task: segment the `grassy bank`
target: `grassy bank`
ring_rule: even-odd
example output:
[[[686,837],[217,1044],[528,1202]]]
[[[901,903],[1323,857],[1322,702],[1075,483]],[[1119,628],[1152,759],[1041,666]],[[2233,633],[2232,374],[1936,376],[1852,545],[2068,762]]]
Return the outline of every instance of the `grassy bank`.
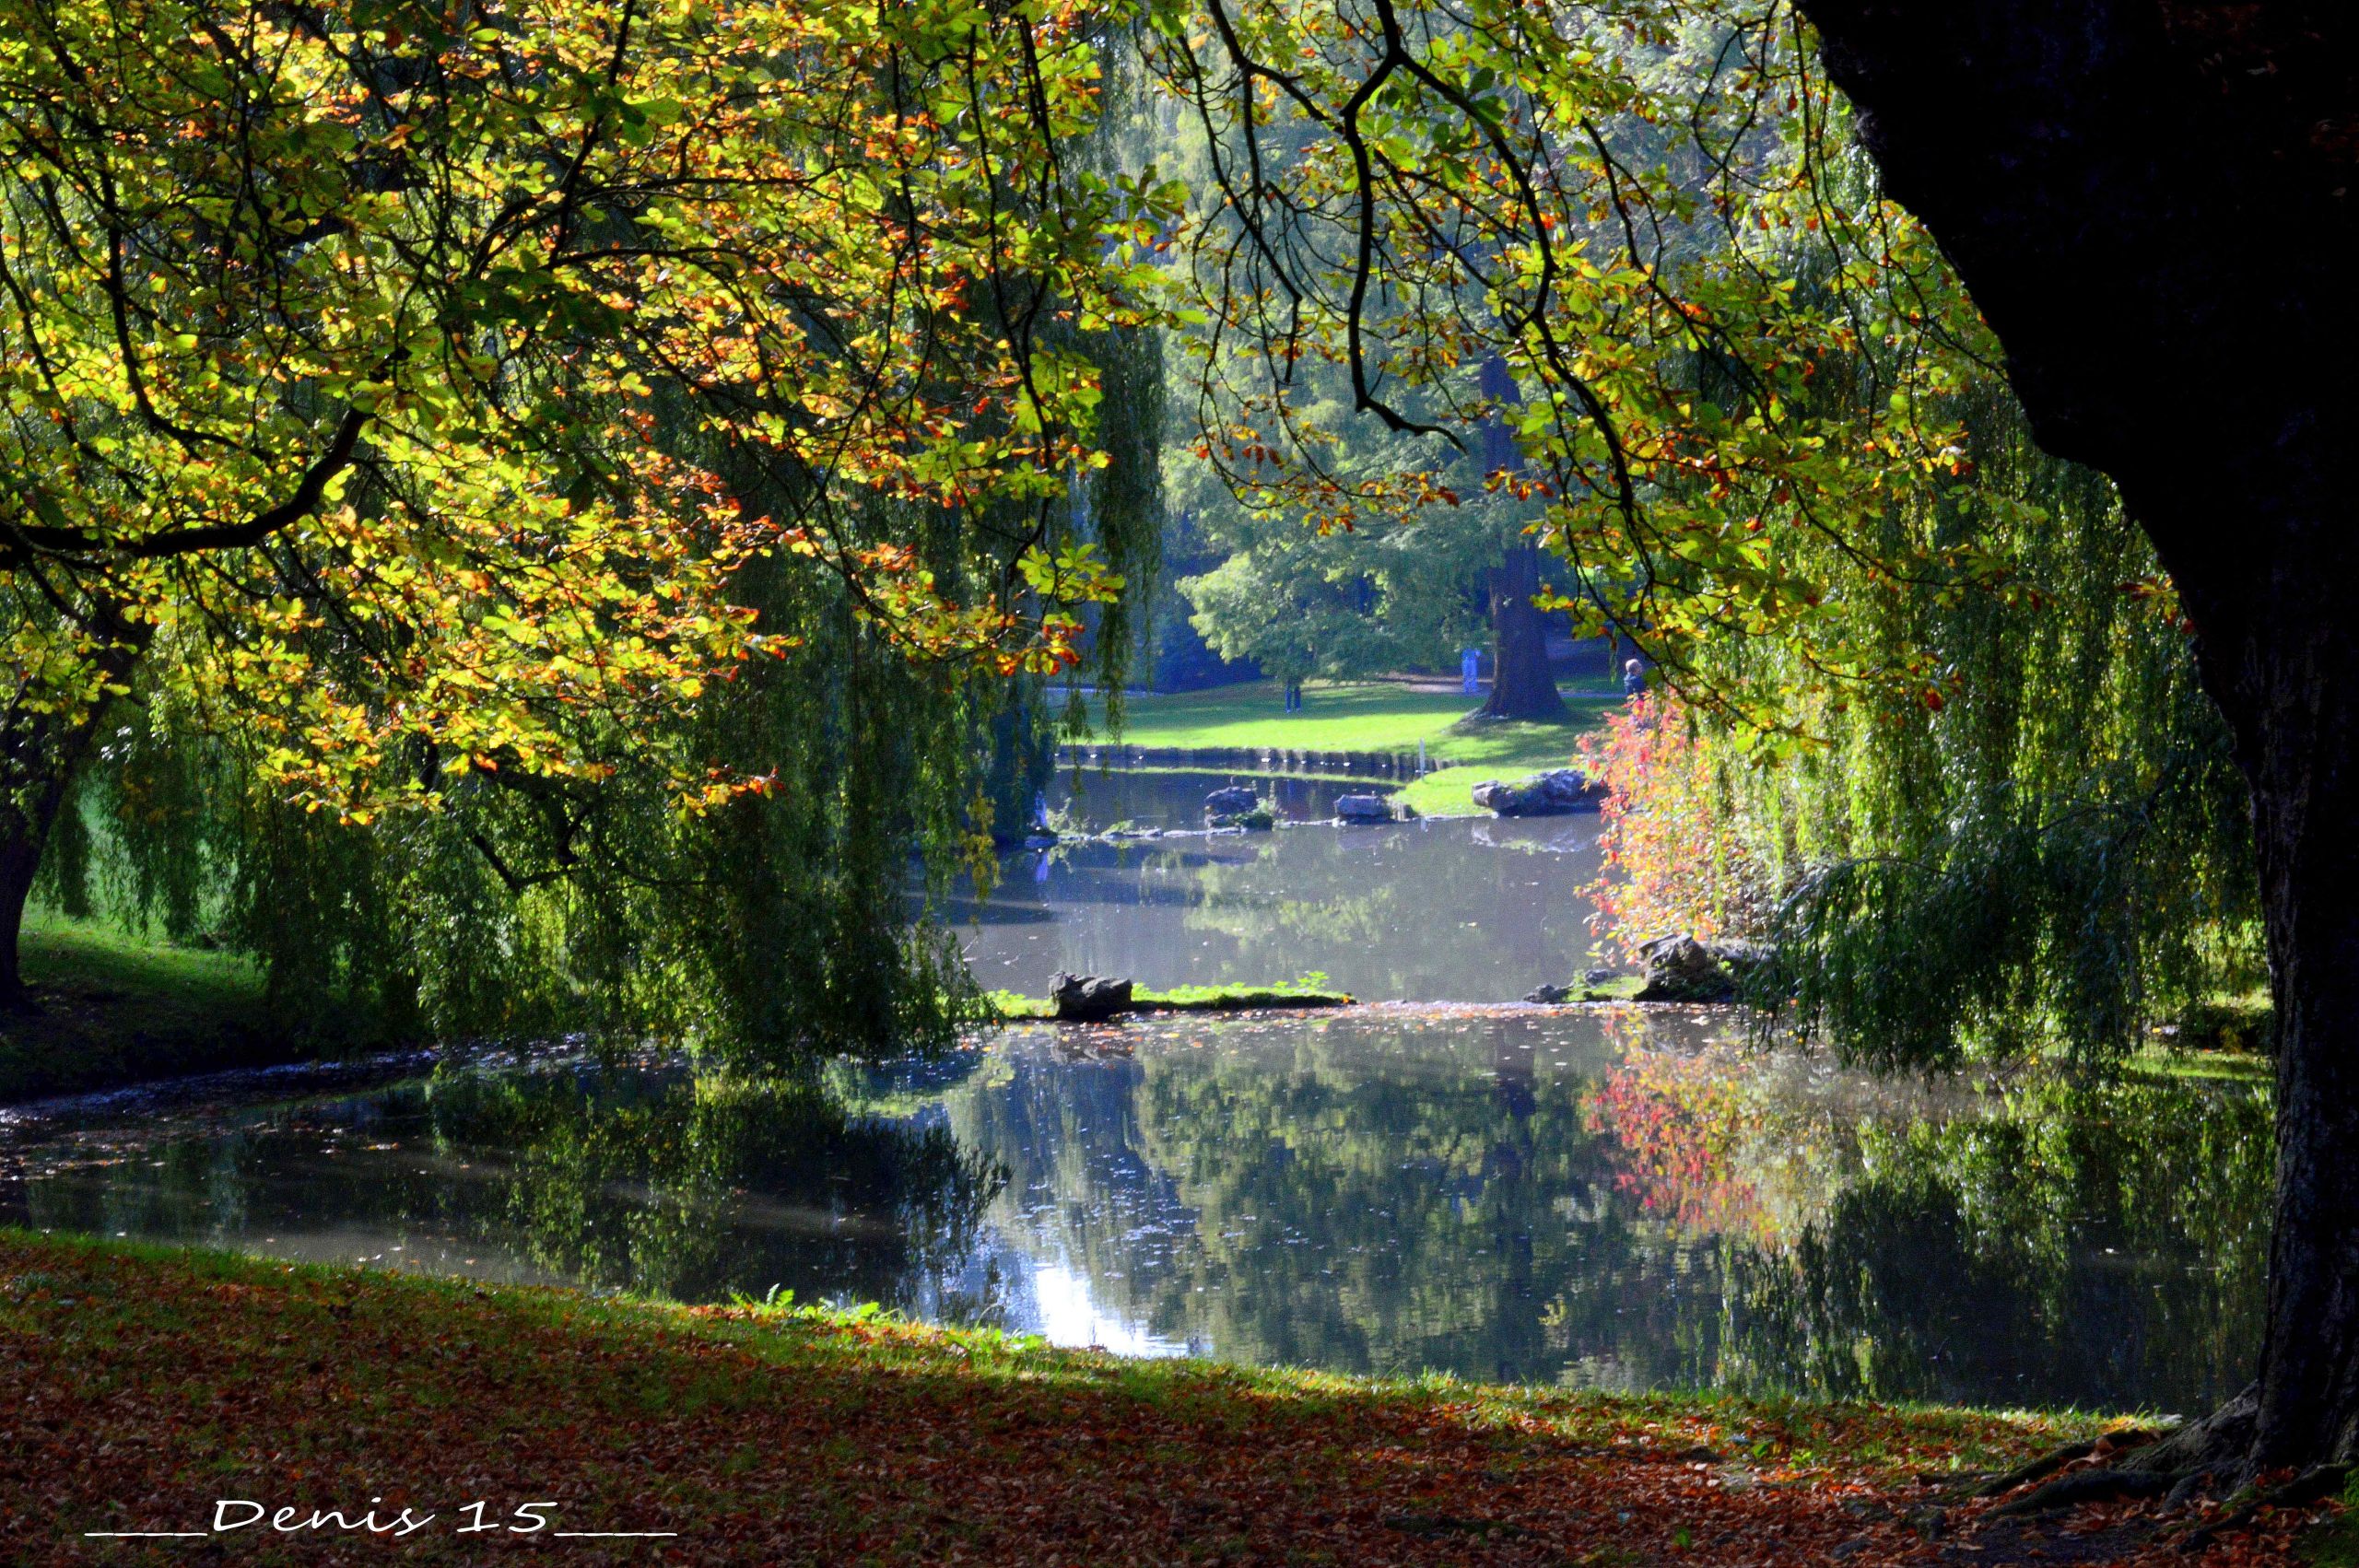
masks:
[[[2110,1504],[2025,1523],[1993,1519],[1989,1503],[1950,1501],[1961,1473],[1997,1468],[2103,1424],[2085,1417],[1497,1388],[1440,1379],[1375,1381],[1052,1351],[992,1333],[930,1332],[860,1314],[680,1307],[0,1233],[0,1507],[9,1560],[47,1562],[471,1562],[547,1545],[571,1562],[1587,1564],[1925,1562],[1929,1535],[1974,1562],[2288,1562],[2278,1535],[2234,1535],[2203,1557],[2185,1557],[2140,1528],[2140,1505]],[[436,1516],[398,1541],[249,1527],[227,1541],[86,1539],[86,1530],[207,1530],[218,1502],[235,1497],[295,1510]],[[542,1499],[551,1531],[674,1531],[668,1538],[554,1539],[460,1527],[524,1524],[511,1510]]]
[[[1133,992],[1134,1010],[1141,1012],[1229,1012],[1265,1009],[1340,1007],[1353,1004],[1353,996],[1328,989],[1319,980],[1308,979],[1272,985],[1180,986],[1165,990],[1135,986]],[[1049,1019],[1055,1015],[1051,1000],[1003,990],[991,992],[992,1002],[1010,1020]]]
[[[20,952],[32,1004],[28,1011],[0,1013],[0,1103],[91,1089],[177,1074],[293,1059],[297,1047],[268,1022],[261,975],[252,964],[234,954],[171,947],[101,925],[39,915],[28,919]]]
[[[1610,703],[1599,698],[1571,698],[1567,722],[1548,724],[1469,720],[1471,700],[1461,693],[1417,690],[1391,684],[1308,684],[1302,711],[1285,714],[1279,684],[1262,682],[1195,693],[1133,697],[1126,706],[1123,743],[1149,749],[1263,748],[1293,751],[1414,754],[1421,741],[1436,771],[1407,788],[1401,796],[1426,814],[1463,814],[1473,811],[1470,789],[1484,778],[1513,777],[1568,764],[1577,737],[1595,723]]]

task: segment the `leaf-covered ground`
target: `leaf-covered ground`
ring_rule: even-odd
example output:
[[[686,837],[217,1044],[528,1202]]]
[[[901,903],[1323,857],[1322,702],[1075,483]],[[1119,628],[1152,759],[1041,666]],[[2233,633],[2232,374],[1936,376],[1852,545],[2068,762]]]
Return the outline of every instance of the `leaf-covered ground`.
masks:
[[[2101,1424],[2090,1420],[1695,1398],[1618,1399],[1431,1382],[1386,1384],[1050,1351],[994,1335],[932,1332],[858,1316],[684,1308],[0,1233],[0,1561],[27,1563],[470,1562],[534,1550],[568,1562],[1144,1564],[1191,1562],[1602,1564],[2000,1562],[2286,1562],[2296,1519],[2275,1515],[2191,1557],[2154,1529],[2150,1504],[2090,1507],[2026,1526],[1992,1518],[1989,1503],[1949,1503],[1959,1470],[1998,1467]],[[172,1539],[89,1539],[86,1530],[207,1530],[225,1499],[258,1502],[298,1527],[320,1510],[388,1525],[435,1515],[405,1536],[260,1526]],[[528,1503],[546,1503],[544,1532],[511,1533]],[[620,1539],[556,1531],[677,1531]]]

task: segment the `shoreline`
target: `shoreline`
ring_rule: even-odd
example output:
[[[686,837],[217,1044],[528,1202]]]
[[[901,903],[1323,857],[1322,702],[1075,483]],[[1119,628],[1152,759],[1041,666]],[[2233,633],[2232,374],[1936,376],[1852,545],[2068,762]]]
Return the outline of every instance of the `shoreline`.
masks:
[[[1441,1376],[1357,1378],[1190,1359],[1133,1360],[980,1329],[920,1328],[868,1308],[687,1307],[550,1288],[487,1286],[368,1270],[0,1230],[0,1399],[25,1465],[0,1472],[0,1507],[17,1552],[52,1562],[172,1561],[184,1543],[92,1539],[83,1531],[206,1528],[220,1498],[311,1509],[410,1508],[440,1520],[405,1541],[404,1561],[472,1561],[471,1542],[451,1527],[467,1504],[561,1499],[556,1529],[677,1531],[631,1544],[635,1560],[720,1562],[1178,1561],[1636,1564],[1844,1561],[1860,1568],[1925,1559],[1929,1538],[1980,1562],[2291,1562],[2292,1534],[2311,1515],[2278,1514],[2191,1558],[2134,1502],[2009,1519],[1974,1484],[2037,1453],[2131,1424],[2085,1412],[1996,1411],[1692,1393],[1621,1394],[1478,1384]]]

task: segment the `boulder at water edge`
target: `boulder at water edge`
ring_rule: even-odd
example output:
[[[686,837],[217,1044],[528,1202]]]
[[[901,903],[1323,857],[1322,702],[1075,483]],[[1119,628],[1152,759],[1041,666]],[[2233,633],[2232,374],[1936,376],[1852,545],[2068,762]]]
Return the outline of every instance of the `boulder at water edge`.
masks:
[[[1574,995],[1568,987],[1547,984],[1537,988],[1523,999],[1528,1003],[1546,1005],[1555,1005],[1569,1002]]]
[[[1050,988],[1050,997],[1058,1021],[1095,1023],[1132,1010],[1133,982],[1130,979],[1115,979],[1059,973]]]
[[[1383,796],[1372,794],[1351,794],[1339,797],[1336,802],[1337,819],[1347,824],[1364,824],[1385,823],[1393,820],[1390,802]]]
[[[1475,803],[1503,817],[1564,814],[1594,803],[1602,792],[1576,769],[1567,768],[1533,774],[1513,782],[1489,780],[1474,784],[1471,793]]]
[[[1231,786],[1214,790],[1204,797],[1203,807],[1208,815],[1233,815],[1253,811],[1260,803],[1258,795],[1252,788],[1245,786]]]
[[[1731,999],[1737,987],[1728,969],[1712,951],[1691,936],[1676,935],[1645,942],[1639,949],[1643,984],[1636,998],[1641,1000],[1718,1001]]]

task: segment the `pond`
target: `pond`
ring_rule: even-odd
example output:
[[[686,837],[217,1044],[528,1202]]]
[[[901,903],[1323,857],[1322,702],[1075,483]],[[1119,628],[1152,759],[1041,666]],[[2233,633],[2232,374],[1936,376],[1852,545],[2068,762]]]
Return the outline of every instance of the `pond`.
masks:
[[[1011,1031],[943,1061],[834,1071],[821,1087],[703,1077],[674,1060],[503,1059],[291,1098],[283,1074],[180,1100],[123,1097],[0,1119],[0,1221],[482,1277],[629,1288],[698,1302],[785,1291],[1144,1354],[1186,1351],[1247,1362],[1632,1389],[1685,1385],[2011,1405],[2201,1410],[2242,1384],[2258,1335],[2269,1179],[2269,1111],[2256,1093],[2173,1085],[1992,1090],[1870,1080],[1800,1056],[1750,1057],[1712,1039],[1726,1024],[1700,1011],[1372,1008],[1324,1016],[1147,1021],[1092,1032]]]
[[[1337,799],[1345,794],[1391,794],[1399,786],[1397,780],[1221,772],[1199,769],[1133,768],[1067,768],[1059,771],[1047,793],[1051,808],[1062,813],[1077,831],[1102,832],[1121,826],[1170,830],[1201,829],[1204,825],[1204,797],[1213,790],[1234,785],[1246,786],[1274,804],[1276,816],[1294,822],[1325,822],[1334,817]]]
[[[1542,984],[1564,984],[1597,962],[1581,887],[1598,874],[1596,813],[1532,819],[1437,819],[1374,826],[1297,826],[1272,831],[1066,845],[1003,856],[997,887],[980,903],[964,890],[941,913],[960,938],[972,970],[985,987],[1040,996],[1059,970],[1128,977],[1146,986],[1280,982],[1315,972],[1361,999],[1483,1002],[1518,1000]],[[1080,813],[1101,825],[1125,820],[1166,827],[1201,822],[1203,795],[1228,779],[1215,773],[1087,776]],[[1311,780],[1274,780],[1282,810],[1306,818],[1332,814],[1334,793],[1366,787]]]

